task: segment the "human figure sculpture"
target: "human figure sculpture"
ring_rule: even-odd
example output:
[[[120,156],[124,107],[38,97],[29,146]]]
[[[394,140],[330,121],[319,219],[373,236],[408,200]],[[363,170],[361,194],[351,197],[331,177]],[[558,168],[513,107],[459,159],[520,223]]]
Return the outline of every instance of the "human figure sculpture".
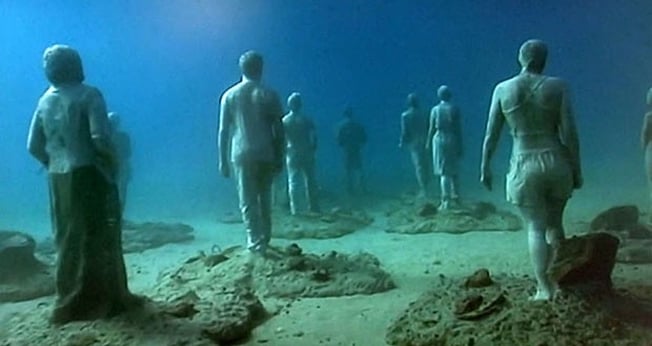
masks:
[[[131,140],[129,134],[122,129],[120,115],[115,112],[109,112],[108,115],[111,127],[111,140],[116,150],[116,154],[118,163],[117,179],[117,184],[120,198],[121,210],[123,213],[126,205],[127,193],[127,188],[131,178],[131,157],[132,153],[131,146]]]
[[[433,161],[433,172],[440,177],[441,201],[439,207],[440,211],[459,205],[458,173],[459,171],[459,162],[463,153],[463,143],[461,131],[461,115],[458,107],[451,103],[452,94],[448,86],[443,85],[438,88],[437,94],[441,102],[431,109],[427,145],[431,146]]]
[[[316,130],[313,121],[303,113],[302,106],[303,108],[302,99],[300,93],[294,92],[288,98],[287,102],[290,112],[284,116],[282,120],[286,139],[286,165],[288,177],[288,189],[291,215],[296,215],[301,209],[299,205],[301,199],[300,195],[303,190],[307,198],[309,212],[316,213],[320,211],[317,194],[318,190],[315,174],[315,154],[317,147],[317,139]]]
[[[480,180],[487,189],[492,189],[491,159],[495,151],[503,126],[507,122],[513,141],[510,168],[506,178],[506,199],[518,207],[528,230],[528,244],[538,288],[531,300],[548,300],[554,297],[558,285],[546,274],[559,242],[565,238],[562,219],[565,206],[574,189],[580,188],[583,183],[580,162],[579,144],[568,87],[562,79],[542,74],[547,59],[547,46],[541,40],[528,40],[520,47],[518,59],[522,68],[519,74],[497,85],[493,93],[483,145]]]
[[[249,51],[240,56],[239,63],[242,74],[242,80],[228,89],[221,95],[220,106],[218,138],[219,154],[219,169],[222,175],[228,178],[233,173],[237,186],[240,210],[247,234],[247,248],[253,253],[264,255],[270,241],[272,229],[271,220],[272,184],[275,177],[283,168],[285,140],[282,121],[283,111],[277,92],[261,83],[263,68],[263,57],[257,52]]]
[[[428,117],[425,112],[421,109],[416,93],[412,93],[407,96],[407,105],[408,109],[401,114],[401,133],[399,141],[399,148],[405,148],[409,151],[412,163],[414,167],[417,181],[419,188],[419,197],[427,198],[428,187],[430,180],[431,172],[429,155],[426,149],[426,145],[428,130]]]
[[[337,144],[342,148],[344,156],[345,180],[346,188],[348,193],[354,194],[366,191],[364,172],[363,173],[362,155],[361,151],[367,141],[367,136],[364,127],[357,121],[353,119],[353,108],[347,107],[344,113],[344,119],[338,125],[336,133]]]
[[[27,143],[28,151],[48,170],[50,203],[57,256],[56,273],[56,300],[51,319],[52,323],[59,324],[81,320],[92,320],[114,316],[142,303],[142,299],[131,294],[128,289],[121,240],[121,213],[116,183],[117,158],[110,136],[110,128],[104,98],[97,88],[83,83],[84,77],[81,58],[76,50],[64,45],[54,45],[45,50],[43,58],[45,74],[50,85],[39,100],[31,122]]]
[[[641,144],[645,152],[645,167],[649,191],[649,197],[652,201],[652,87],[647,91],[646,100],[647,110],[645,115],[641,133]],[[652,204],[648,209],[648,222],[652,222]]]

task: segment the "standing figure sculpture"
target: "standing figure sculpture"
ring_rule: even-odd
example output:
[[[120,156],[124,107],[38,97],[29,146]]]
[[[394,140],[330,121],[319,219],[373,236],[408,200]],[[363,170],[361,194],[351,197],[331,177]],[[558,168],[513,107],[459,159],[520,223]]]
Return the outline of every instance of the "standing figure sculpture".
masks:
[[[426,114],[420,107],[416,93],[412,93],[407,96],[407,103],[408,109],[401,114],[401,133],[399,143],[399,148],[407,148],[410,153],[412,163],[414,167],[419,190],[418,196],[426,199],[431,175],[430,160],[430,156],[427,152],[426,147],[426,143],[428,131],[428,118]]]
[[[247,247],[250,251],[264,255],[271,238],[271,219],[272,185],[275,176],[281,171],[283,166],[285,141],[282,120],[283,115],[282,106],[276,92],[262,83],[263,59],[259,52],[249,51],[240,56],[239,63],[242,74],[242,80],[224,92],[221,97],[218,136],[219,158],[219,170],[224,177],[230,177],[233,171],[237,186],[241,214],[247,233]]]
[[[450,102],[452,95],[451,91],[445,84],[438,88],[437,94],[440,99],[440,103],[431,109],[430,121],[426,145],[431,145],[432,151],[434,174],[440,176],[441,197],[440,210],[445,210],[457,205],[459,202],[458,180],[459,162],[463,153],[463,143],[461,131],[461,115],[458,107]]]
[[[313,121],[302,112],[302,101],[300,93],[294,92],[288,98],[287,102],[290,112],[284,116],[282,120],[286,139],[286,163],[288,178],[288,189],[291,215],[296,215],[300,208],[299,204],[301,199],[300,194],[303,190],[307,198],[308,206],[308,211],[317,213],[320,210],[317,197],[318,189],[315,176],[315,154],[317,147],[317,139],[315,127]]]
[[[366,192],[365,180],[363,169],[361,150],[367,141],[367,137],[365,129],[360,123],[353,119],[353,110],[349,106],[344,113],[344,119],[338,125],[336,133],[337,144],[343,149],[345,174],[345,181],[347,192],[351,194],[355,194],[359,192]]]
[[[652,201],[652,88],[650,88],[647,93],[646,98],[646,102],[647,110],[645,115],[641,133],[641,144],[645,152],[645,167],[648,184],[649,194],[650,201]],[[652,222],[652,202],[648,209],[648,222]]]
[[[528,230],[528,243],[537,283],[537,291],[531,300],[547,300],[553,298],[558,285],[546,274],[559,243],[565,237],[562,222],[564,208],[574,189],[581,188],[583,181],[580,164],[579,142],[568,87],[562,79],[542,74],[547,59],[547,48],[544,42],[537,40],[528,40],[520,47],[518,59],[522,68],[519,74],[497,85],[493,93],[482,152],[481,181],[489,191],[492,187],[491,159],[495,151],[504,123],[508,125],[513,142],[509,171],[506,178],[506,199],[518,207]]]
[[[127,193],[127,188],[131,178],[131,157],[132,153],[130,136],[120,128],[121,121],[120,116],[115,112],[110,112],[108,115],[111,127],[111,139],[114,146],[115,146],[118,164],[117,179],[117,183],[122,213],[123,213],[126,205]]]
[[[83,83],[84,77],[81,58],[76,50],[64,45],[55,45],[46,49],[43,56],[44,70],[50,86],[40,98],[31,122],[27,144],[29,152],[48,170],[50,204],[57,257],[56,270],[56,301],[51,319],[51,323],[60,324],[72,321],[100,319],[113,316],[142,303],[142,299],[131,294],[128,289],[121,239],[121,213],[116,183],[117,158],[110,137],[110,127],[104,99],[99,89]]]

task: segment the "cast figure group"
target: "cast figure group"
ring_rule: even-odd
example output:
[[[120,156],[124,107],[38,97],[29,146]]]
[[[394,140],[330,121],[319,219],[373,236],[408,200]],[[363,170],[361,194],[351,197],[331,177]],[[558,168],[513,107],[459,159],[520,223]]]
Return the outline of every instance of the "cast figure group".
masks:
[[[56,277],[57,299],[52,317],[54,323],[110,317],[142,303],[142,299],[131,294],[128,289],[121,244],[121,221],[130,169],[125,163],[131,152],[128,137],[110,129],[120,123],[117,114],[108,115],[103,96],[97,88],[85,84],[81,58],[74,49],[62,44],[46,48],[43,58],[45,74],[51,85],[40,98],[31,122],[28,138],[28,150],[49,172],[50,202],[56,246],[58,253]],[[517,206],[527,226],[530,251],[537,283],[536,300],[552,299],[557,288],[546,273],[556,247],[564,238],[562,215],[572,192],[583,185],[578,140],[568,87],[562,79],[542,75],[547,56],[546,44],[538,40],[527,40],[519,50],[520,73],[496,86],[492,97],[482,152],[480,180],[489,191],[493,186],[491,163],[502,130],[506,124],[514,141],[506,185],[507,200]],[[315,167],[317,139],[314,123],[303,112],[301,95],[295,91],[288,98],[289,113],[285,114],[277,93],[262,82],[263,57],[249,50],[240,57],[241,80],[223,93],[220,100],[218,139],[220,173],[236,180],[240,209],[247,236],[247,247],[253,254],[264,255],[271,238],[271,196],[274,177],[287,167],[291,213],[301,213],[300,192],[305,189],[307,210],[319,213]],[[426,194],[431,169],[440,177],[442,210],[458,204],[457,173],[463,150],[459,110],[452,102],[449,87],[441,86],[437,92],[441,102],[432,109],[429,119],[422,111],[415,94],[408,95],[408,108],[401,116],[400,147],[409,149],[422,195]],[[337,131],[336,141],[343,148],[347,191],[364,191],[361,151],[367,140],[365,130],[354,118],[349,107]],[[648,168],[652,166],[652,115],[651,111],[646,114],[642,137]],[[652,108],[652,89],[647,96],[647,105]]]
[[[461,118],[459,108],[451,103],[452,94],[448,86],[443,85],[438,89],[437,94],[440,99],[440,103],[433,107],[429,118],[421,111],[417,97],[414,93],[408,95],[407,100],[408,109],[401,116],[401,133],[399,143],[399,148],[408,148],[414,166],[418,185],[419,185],[419,197],[427,197],[430,178],[432,174],[440,176],[441,200],[439,207],[440,211],[459,205],[458,184],[458,166],[463,153],[462,149]]]

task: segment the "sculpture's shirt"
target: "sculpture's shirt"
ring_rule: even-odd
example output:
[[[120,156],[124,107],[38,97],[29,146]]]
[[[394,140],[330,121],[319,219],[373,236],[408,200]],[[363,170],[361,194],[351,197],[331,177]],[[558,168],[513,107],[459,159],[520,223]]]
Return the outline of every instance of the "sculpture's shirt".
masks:
[[[259,82],[245,79],[224,92],[221,99],[220,124],[220,133],[227,131],[230,136],[230,160],[235,163],[252,162],[272,162],[276,160],[277,138],[282,138],[282,134],[273,133],[277,128],[276,123],[280,124],[283,115],[281,103],[276,93]]]
[[[110,170],[99,158],[93,140],[102,140],[109,141],[109,125],[105,102],[100,92],[96,88],[82,84],[74,84],[48,88],[40,99],[33,116],[28,137],[28,148],[38,159],[46,165],[50,173],[67,173],[78,167],[90,165],[95,165],[103,171]]]

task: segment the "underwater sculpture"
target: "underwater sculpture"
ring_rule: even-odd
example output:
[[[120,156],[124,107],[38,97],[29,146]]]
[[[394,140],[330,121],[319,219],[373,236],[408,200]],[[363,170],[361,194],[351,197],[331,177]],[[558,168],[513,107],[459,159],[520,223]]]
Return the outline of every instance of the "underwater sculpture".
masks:
[[[247,247],[250,251],[264,254],[271,238],[271,218],[272,186],[274,178],[283,168],[285,142],[282,120],[283,114],[281,102],[276,92],[261,83],[263,68],[263,58],[258,52],[249,51],[240,56],[239,63],[242,74],[242,80],[221,94],[218,137],[219,153],[219,170],[224,177],[231,177],[231,168],[237,185],[241,215],[247,231]]]
[[[57,298],[50,322],[59,324],[77,320],[92,320],[116,315],[143,301],[129,292],[121,243],[121,214],[118,193],[115,181],[117,165],[115,151],[110,139],[109,123],[104,98],[98,89],[83,83],[84,77],[81,58],[76,50],[64,45],[54,45],[46,49],[43,56],[43,66],[50,85],[39,100],[30,125],[27,144],[29,151],[49,172],[50,203],[55,241],[58,254],[56,273],[56,288]]]
[[[648,209],[648,222],[652,221],[652,87],[647,91],[646,100],[647,111],[645,115],[641,133],[641,144],[645,152],[645,167],[648,184],[651,205]]]
[[[303,107],[301,93],[294,92],[288,98],[287,102],[290,112],[284,116],[282,120],[285,133],[286,143],[286,163],[288,178],[288,190],[291,214],[296,215],[301,207],[299,205],[300,201],[301,184],[305,187],[305,195],[307,196],[308,208],[310,212],[316,213],[320,211],[318,200],[318,188],[315,175],[315,154],[317,147],[317,139],[316,130],[313,121],[303,113],[302,108]]]
[[[353,119],[353,108],[347,107],[344,113],[344,119],[338,124],[336,132],[336,138],[338,145],[342,148],[344,156],[345,182],[348,194],[362,193],[366,192],[365,180],[361,152],[363,147],[367,141],[367,136],[364,127],[357,121]]]
[[[430,155],[426,152],[426,138],[428,131],[428,116],[421,110],[417,96],[414,92],[407,96],[407,103],[408,109],[401,114],[401,132],[399,142],[399,148],[408,148],[412,163],[414,167],[417,181],[419,188],[419,197],[427,197],[427,193],[431,175]]]
[[[448,86],[443,85],[438,88],[437,94],[441,101],[431,111],[429,129],[426,143],[428,149],[432,148],[434,174],[440,176],[441,196],[441,202],[439,208],[442,210],[448,209],[459,204],[458,185],[458,179],[459,161],[463,154],[460,112],[458,107],[451,103],[452,94]]]
[[[127,188],[131,178],[131,157],[132,153],[131,146],[131,140],[129,134],[120,128],[121,121],[120,116],[117,112],[110,112],[108,115],[111,127],[111,139],[116,151],[118,165],[117,178],[116,180],[120,197],[121,211],[123,212],[126,205],[127,192]]]
[[[554,251],[564,236],[562,221],[564,208],[574,189],[580,188],[583,183],[580,161],[579,144],[568,88],[563,79],[542,75],[548,53],[545,43],[539,40],[528,40],[520,47],[518,59],[522,69],[519,74],[497,85],[493,93],[483,145],[480,180],[487,189],[492,190],[491,160],[497,146],[503,126],[507,122],[513,141],[510,169],[506,181],[507,200],[517,206],[528,228],[529,249],[537,282],[537,291],[532,300],[545,300],[553,298],[557,286],[546,273],[552,260]]]

